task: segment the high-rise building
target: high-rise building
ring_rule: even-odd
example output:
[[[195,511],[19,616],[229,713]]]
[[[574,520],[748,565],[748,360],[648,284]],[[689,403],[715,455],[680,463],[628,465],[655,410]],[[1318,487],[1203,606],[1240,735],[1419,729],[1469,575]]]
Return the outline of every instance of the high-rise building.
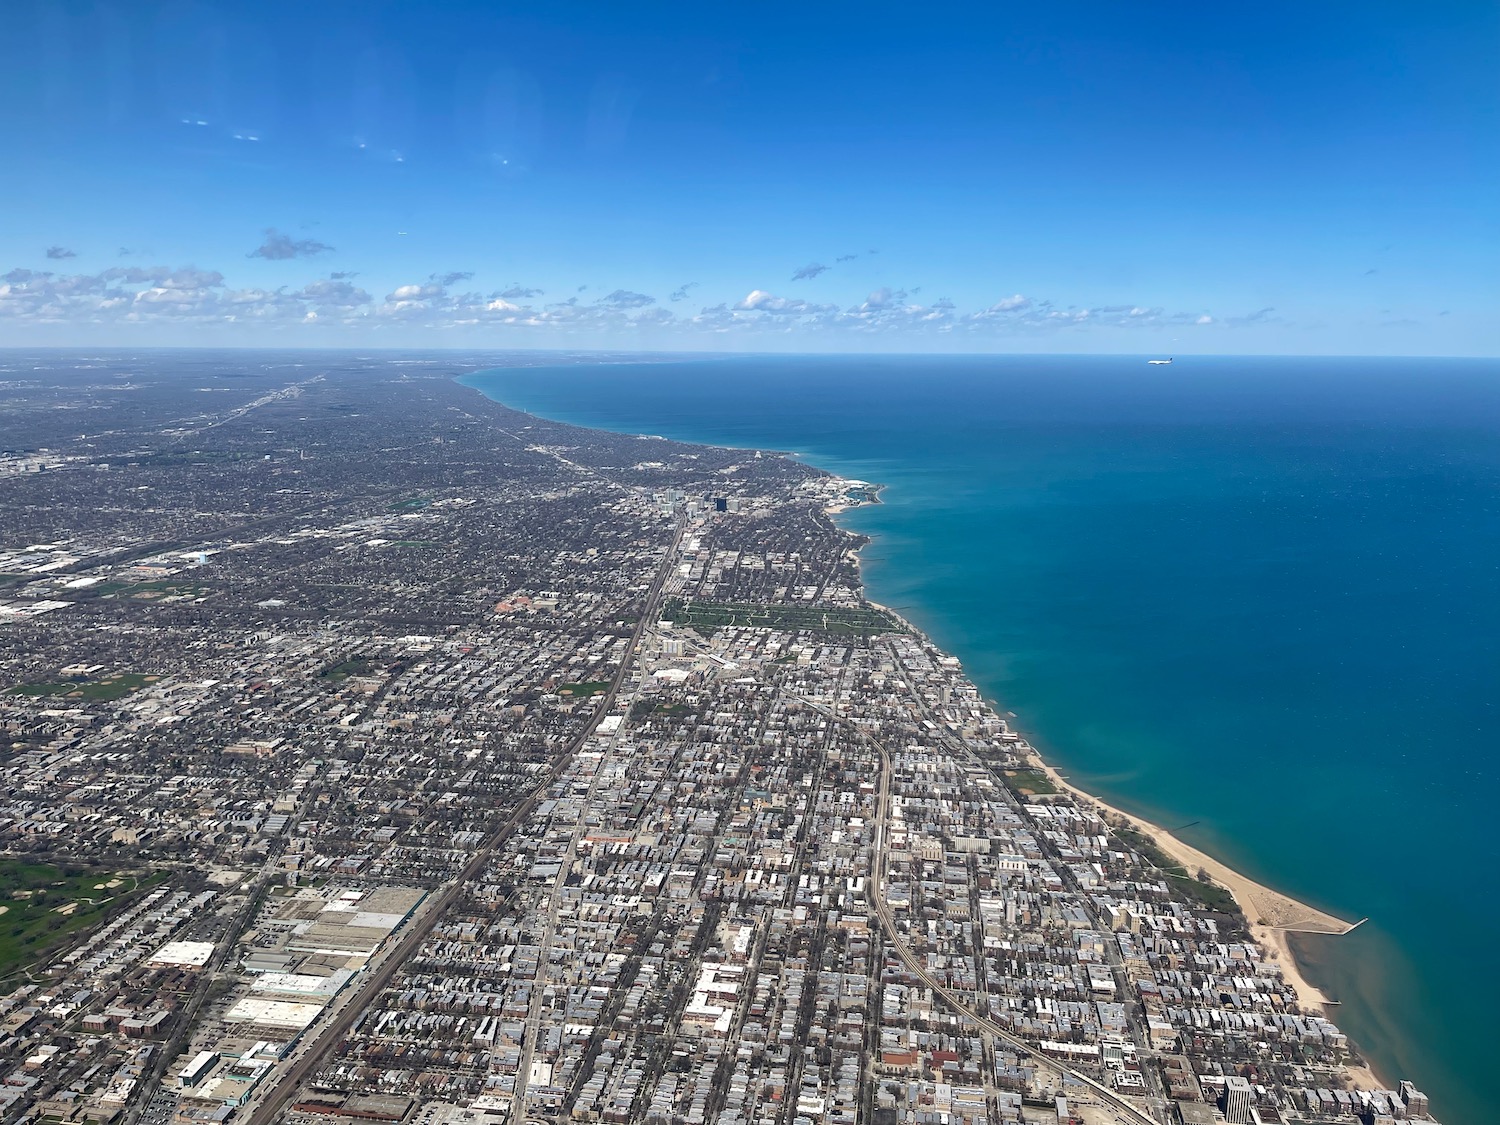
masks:
[[[1430,1113],[1427,1095],[1420,1091],[1409,1081],[1402,1081],[1398,1089],[1406,1108],[1408,1116],[1413,1118],[1428,1117]]]
[[[1226,1079],[1225,1098],[1223,1108],[1225,1120],[1230,1123],[1239,1123],[1246,1125],[1252,1121],[1253,1092],[1250,1083],[1245,1078],[1238,1076],[1231,1076]]]

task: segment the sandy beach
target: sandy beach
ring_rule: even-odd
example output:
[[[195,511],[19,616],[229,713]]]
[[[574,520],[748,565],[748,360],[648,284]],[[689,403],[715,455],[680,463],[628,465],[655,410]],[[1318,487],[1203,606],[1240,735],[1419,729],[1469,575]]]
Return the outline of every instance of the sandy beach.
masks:
[[[1072,784],[1032,748],[1030,765],[1044,772],[1057,789],[1124,821],[1154,843],[1156,847],[1182,865],[1185,874],[1196,875],[1200,869],[1232,895],[1249,922],[1252,937],[1276,962],[1283,976],[1297,994],[1300,1007],[1324,1015],[1335,1002],[1304,977],[1286,935],[1294,931],[1342,936],[1360,923],[1343,920],[1257,882],[1173,835],[1162,827],[1116,807]],[[1392,1088],[1367,1066],[1343,1068],[1356,1086],[1369,1089]],[[892,615],[912,632],[932,644],[927,635],[894,609],[870,600],[871,605]]]
[[[1285,895],[1247,877],[1157,825],[1115,807],[1071,784],[1054,768],[1035,756],[1035,762],[1058,789],[1068,792],[1077,799],[1095,805],[1124,820],[1183,866],[1185,874],[1194,875],[1201,869],[1215,882],[1229,890],[1250,922],[1253,936],[1275,954],[1285,976],[1294,986],[1303,1005],[1327,1006],[1332,1001],[1302,977],[1284,935],[1290,931],[1341,935],[1350,931],[1355,925]]]
[[[1304,978],[1286,935],[1291,932],[1317,933],[1342,936],[1360,924],[1345,921],[1257,882],[1182,840],[1155,824],[1118,808],[1073,785],[1032,750],[1032,764],[1045,773],[1058,790],[1066,791],[1081,803],[1091,804],[1125,821],[1184,867],[1185,873],[1194,875],[1201,869],[1232,894],[1249,921],[1252,938],[1276,960],[1284,978],[1294,989],[1302,1008],[1325,1015],[1334,1001]],[[1368,1089],[1393,1089],[1391,1084],[1381,1079],[1369,1066],[1346,1065],[1342,1068],[1357,1087]]]

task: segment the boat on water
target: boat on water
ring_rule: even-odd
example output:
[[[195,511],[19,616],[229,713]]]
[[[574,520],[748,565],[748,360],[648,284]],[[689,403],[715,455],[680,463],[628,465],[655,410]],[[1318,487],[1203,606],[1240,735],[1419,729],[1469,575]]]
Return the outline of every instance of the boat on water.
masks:
[[[1173,362],[1173,358],[1169,358],[1163,359],[1152,359],[1148,360],[1148,364],[1153,365],[1171,365]]]

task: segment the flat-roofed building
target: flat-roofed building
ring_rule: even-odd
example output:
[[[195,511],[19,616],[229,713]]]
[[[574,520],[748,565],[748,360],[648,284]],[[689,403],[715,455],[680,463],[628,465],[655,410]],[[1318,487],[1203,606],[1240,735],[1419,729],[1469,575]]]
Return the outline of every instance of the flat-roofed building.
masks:
[[[178,1074],[178,1086],[182,1089],[186,1089],[199,1083],[208,1075],[220,1060],[219,1052],[205,1050],[197,1054]]]
[[[226,1023],[254,1026],[277,1032],[299,1032],[311,1024],[324,1007],[321,1003],[308,1003],[261,999],[254,997],[243,997],[223,1017]]]
[[[161,946],[145,963],[147,968],[201,969],[206,965],[211,957],[216,946],[212,942],[174,941]]]

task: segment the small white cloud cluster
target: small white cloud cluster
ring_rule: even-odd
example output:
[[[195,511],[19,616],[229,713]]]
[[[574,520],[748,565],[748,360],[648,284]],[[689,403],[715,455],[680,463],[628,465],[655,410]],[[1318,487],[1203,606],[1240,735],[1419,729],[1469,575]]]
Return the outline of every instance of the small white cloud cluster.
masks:
[[[806,330],[909,334],[915,332],[998,334],[1032,334],[1095,326],[1134,327],[1158,327],[1217,324],[1211,317],[1195,313],[1169,313],[1160,308],[1125,305],[1058,308],[1052,301],[1036,299],[1016,293],[977,310],[965,313],[946,297],[926,304],[918,301],[906,290],[884,287],[871,292],[861,303],[848,307],[784,297],[756,288],[740,301],[704,309],[692,322],[701,328],[720,333],[759,326],[768,330]]]
[[[469,288],[473,274],[456,270],[398,286],[380,298],[349,280],[352,274],[337,273],[294,287],[232,288],[218,270],[160,267],[114,267],[94,274],[67,274],[18,268],[0,276],[0,319],[33,324],[196,323],[201,324],[330,325],[362,330],[393,326],[453,331],[484,325],[551,331],[564,336],[623,336],[643,330],[686,337],[768,333],[1025,335],[1106,326],[1148,327],[1237,326],[1266,322],[1272,310],[1225,318],[1137,305],[1064,307],[1016,293],[973,311],[962,311],[949,299],[918,301],[915,291],[883,286],[852,306],[787,297],[756,287],[740,299],[679,314],[645,293],[619,288],[588,302],[577,296],[541,303],[542,291],[516,284],[492,293]],[[671,304],[686,301],[691,284],[671,293]]]
[[[60,275],[51,272],[17,269],[0,276],[0,318],[45,323],[138,323],[156,321],[236,322],[241,321],[315,321],[325,316],[336,319],[353,315],[370,304],[370,295],[346,280],[320,279],[297,289],[230,288],[219,271],[162,267],[116,267],[93,274]]]

